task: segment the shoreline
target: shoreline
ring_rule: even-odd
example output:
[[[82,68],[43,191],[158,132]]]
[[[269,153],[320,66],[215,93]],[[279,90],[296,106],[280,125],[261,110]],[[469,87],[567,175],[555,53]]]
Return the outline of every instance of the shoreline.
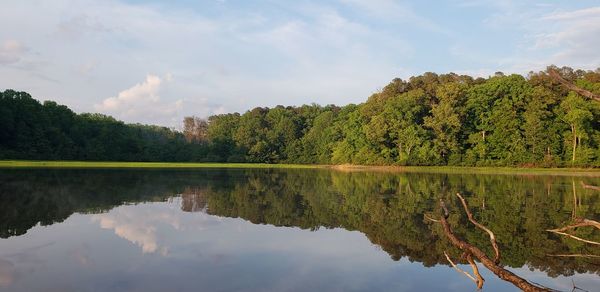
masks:
[[[0,169],[19,168],[113,168],[117,169],[124,168],[167,169],[189,169],[212,168],[302,168],[307,169],[324,168],[327,166],[292,164],[274,164],[252,163],[216,163],[208,162],[204,163],[186,162],[122,162],[100,161],[40,161],[18,160],[0,160]]]
[[[600,177],[600,168],[535,168],[513,167],[476,167],[454,166],[385,166],[351,165],[347,164],[337,165],[295,164],[275,164],[253,163],[215,163],[169,162],[115,162],[93,161],[42,161],[20,160],[0,160],[0,169],[24,169],[28,168],[39,169],[48,168],[117,169],[188,169],[221,168],[288,169],[329,169],[344,172],[376,172],[399,173],[405,172],[420,173],[479,174],[509,174],[532,175],[556,175],[579,176],[596,176]]]
[[[510,175],[538,175],[561,176],[587,176],[600,177],[600,168],[536,168],[514,167],[482,167],[460,166],[373,166],[351,165],[332,165],[328,168],[345,172],[356,172],[365,171],[399,173],[435,173],[458,174],[487,174]]]

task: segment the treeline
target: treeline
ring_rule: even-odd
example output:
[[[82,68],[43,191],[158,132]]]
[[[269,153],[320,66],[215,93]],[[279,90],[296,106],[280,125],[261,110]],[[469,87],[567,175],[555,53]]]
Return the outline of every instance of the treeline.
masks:
[[[546,72],[530,73],[526,78],[519,75],[506,76],[500,72],[487,79],[454,74],[442,74],[428,73],[405,80],[395,79],[379,92],[370,96],[366,102],[358,105],[351,104],[343,107],[310,105],[295,107],[256,108],[241,115],[236,113],[213,116],[208,119],[207,127],[195,127],[205,130],[212,158],[221,161],[233,161],[338,164],[397,165],[531,166],[600,166],[600,104],[568,90],[549,75],[550,70],[557,70],[563,78],[579,87],[600,94],[600,70],[588,71],[549,67]]]
[[[76,160],[111,161],[185,161],[194,159],[202,147],[187,142],[181,133],[164,127],[135,124],[126,124],[109,116],[98,114],[76,114],[65,106],[51,101],[46,101],[42,104],[26,93],[12,90],[0,91],[0,159]]]
[[[77,114],[53,102],[39,103],[23,92],[5,91],[0,102],[0,158],[147,161],[192,161],[393,165],[533,166],[600,166],[600,104],[569,90],[549,75],[550,70],[556,70],[567,82],[600,95],[600,70],[589,71],[550,67],[546,71],[529,74],[525,77],[518,75],[506,76],[500,72],[487,79],[463,75],[426,73],[406,80],[396,79],[361,104],[319,106],[314,104],[294,107],[255,108],[243,114],[235,113],[212,116],[205,120],[194,117],[185,117],[183,133],[162,127],[126,124],[100,114]]]

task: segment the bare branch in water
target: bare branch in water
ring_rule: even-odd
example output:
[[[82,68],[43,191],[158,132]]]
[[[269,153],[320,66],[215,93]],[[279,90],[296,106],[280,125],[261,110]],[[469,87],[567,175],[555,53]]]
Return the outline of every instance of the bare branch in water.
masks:
[[[467,242],[460,239],[455,235],[446,219],[448,218],[448,211],[443,200],[440,200],[440,206],[442,210],[442,216],[439,223],[442,225],[444,233],[453,245],[465,252],[468,256],[472,256],[476,258],[488,269],[500,278],[511,283],[517,287],[524,291],[554,291],[554,290],[536,285],[533,284],[500,266],[486,255],[483,251]],[[473,260],[471,264],[475,264]],[[482,281],[480,285],[484,285]]]
[[[582,181],[580,181],[581,184],[584,189],[590,189],[598,191],[600,191],[600,187],[592,185],[588,185],[586,184]]]
[[[547,256],[556,257],[575,257],[592,258],[600,258],[600,255],[584,254],[547,254]]]
[[[469,263],[471,266],[474,274],[477,278],[477,282],[476,282],[478,290],[481,290],[483,286],[485,280],[484,279],[479,272],[478,266],[476,264],[472,258],[473,257],[469,254],[467,254],[466,258]]]
[[[478,289],[480,289],[478,282],[478,280],[473,276],[467,272],[459,268],[450,258],[448,254],[444,251],[444,254],[447,260],[451,265],[454,269],[461,273],[462,273],[478,285]]]
[[[439,223],[440,221],[440,220],[429,217],[427,214],[424,214],[425,219],[426,219],[433,222]]]
[[[500,252],[497,243],[496,238],[494,233],[486,227],[475,220],[472,214],[469,209],[467,204],[465,200],[460,194],[461,193],[456,193],[456,196],[460,199],[468,218],[474,225],[488,233],[490,240],[492,246],[495,252],[495,257],[494,261],[496,264],[499,263],[500,259]]]
[[[600,229],[600,223],[594,220],[586,219],[576,219],[576,223],[569,225],[565,226],[561,228],[546,230],[552,232],[556,234],[563,235],[573,239],[587,243],[596,245],[600,245],[600,242],[584,239],[574,235],[564,232],[573,229],[580,227],[591,226]]]

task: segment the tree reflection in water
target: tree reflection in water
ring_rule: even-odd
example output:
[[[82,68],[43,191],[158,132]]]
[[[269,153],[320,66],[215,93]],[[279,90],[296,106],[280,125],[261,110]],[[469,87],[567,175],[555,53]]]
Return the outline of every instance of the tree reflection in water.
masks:
[[[23,235],[36,224],[47,225],[62,221],[75,212],[86,213],[101,213],[121,204],[151,201],[164,201],[173,196],[182,195],[182,210],[188,212],[202,212],[225,217],[239,217],[256,224],[270,224],[276,226],[296,226],[304,229],[341,228],[360,231],[373,243],[381,247],[394,260],[405,258],[428,267],[436,265],[449,265],[444,250],[454,259],[461,259],[460,255],[453,245],[439,230],[439,225],[429,223],[425,216],[438,208],[439,199],[444,199],[450,209],[461,210],[461,203],[452,194],[459,192],[464,195],[475,218],[494,233],[499,248],[502,252],[502,267],[507,268],[525,267],[541,270],[551,277],[600,272],[600,251],[596,246],[546,231],[569,224],[575,211],[578,217],[597,221],[600,214],[600,193],[586,186],[597,184],[597,179],[588,177],[539,176],[358,172],[343,172],[328,170],[271,170],[214,169],[189,171],[177,170],[1,170],[0,175],[0,238]],[[453,232],[473,245],[480,247],[485,254],[495,254],[488,235],[474,227],[462,213],[452,211],[446,220]],[[578,228],[569,234],[596,242],[600,241],[600,232],[594,228]],[[560,255],[589,255],[588,257],[566,256]],[[467,264],[467,258],[456,262]]]

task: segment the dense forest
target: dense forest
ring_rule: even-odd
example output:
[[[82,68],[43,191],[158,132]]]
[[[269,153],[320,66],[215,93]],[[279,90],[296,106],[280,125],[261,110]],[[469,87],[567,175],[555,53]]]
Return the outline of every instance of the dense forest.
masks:
[[[26,93],[9,90],[3,92],[0,101],[0,159],[47,159],[137,161],[196,161],[286,163],[388,165],[534,166],[550,167],[563,166],[600,166],[600,104],[559,82],[550,75],[552,69],[569,83],[594,94],[600,94],[600,69],[589,71],[550,67],[546,71],[529,73],[526,77],[514,74],[507,76],[500,72],[486,79],[454,74],[427,73],[404,80],[397,78],[361,104],[351,104],[341,107],[333,105],[322,106],[313,104],[294,107],[255,108],[242,114],[236,113],[217,115],[205,119],[185,117],[182,132],[162,127],[123,123],[101,114],[76,114],[64,106],[48,101],[41,104]]]

